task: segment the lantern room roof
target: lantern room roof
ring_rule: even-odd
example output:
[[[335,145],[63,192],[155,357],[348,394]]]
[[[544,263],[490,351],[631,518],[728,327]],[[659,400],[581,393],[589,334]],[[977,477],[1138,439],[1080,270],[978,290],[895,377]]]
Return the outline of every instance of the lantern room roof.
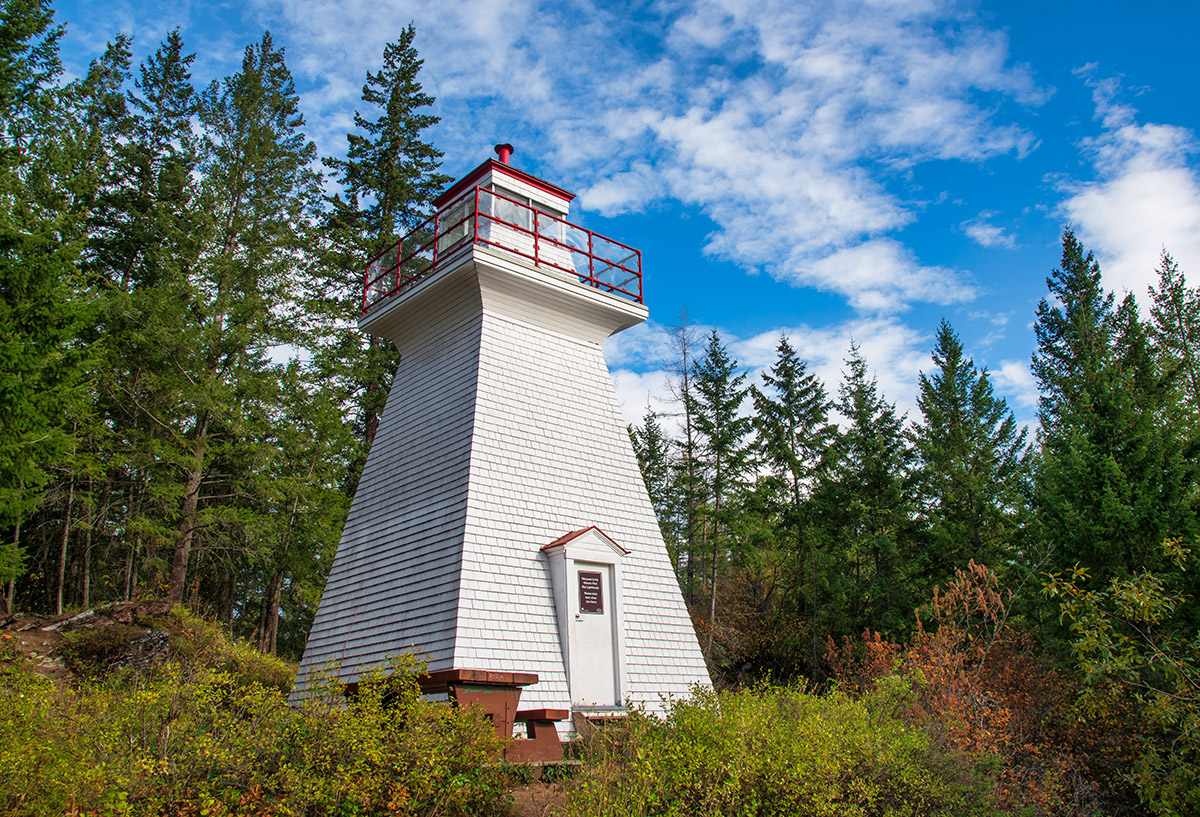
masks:
[[[575,198],[575,194],[500,161],[489,158],[432,201],[436,208],[441,208],[478,183],[481,178],[490,172],[509,176],[568,203]]]

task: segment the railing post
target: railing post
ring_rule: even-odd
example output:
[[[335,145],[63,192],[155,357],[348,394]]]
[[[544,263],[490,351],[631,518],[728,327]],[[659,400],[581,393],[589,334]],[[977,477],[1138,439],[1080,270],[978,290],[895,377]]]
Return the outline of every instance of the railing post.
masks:
[[[540,266],[539,254],[540,236],[540,232],[538,214],[538,210],[535,208],[531,208],[533,212],[534,246],[534,260],[535,266]]]
[[[471,244],[474,245],[478,242],[479,210],[480,200],[480,186],[476,185],[474,189],[474,205],[471,219],[472,223],[471,228]]]
[[[588,240],[588,256],[589,282],[592,286],[597,287],[597,283],[595,279],[594,266],[593,234],[591,230],[587,230]]]
[[[371,265],[369,262],[364,271],[364,281],[362,301],[361,310],[361,314],[366,314],[367,308],[367,297],[370,280],[370,275]]]
[[[392,293],[397,292],[400,288],[401,265],[401,261],[403,257],[403,238],[400,238],[396,244],[395,282]]]
[[[640,250],[635,250],[637,255],[638,273],[638,282],[639,286],[638,299],[638,303],[644,303],[643,279],[642,270],[642,256]]]
[[[434,229],[433,246],[432,263],[431,268],[436,268],[438,263],[438,254],[440,242],[440,230],[439,226],[440,220],[440,212],[435,210],[434,219]]]

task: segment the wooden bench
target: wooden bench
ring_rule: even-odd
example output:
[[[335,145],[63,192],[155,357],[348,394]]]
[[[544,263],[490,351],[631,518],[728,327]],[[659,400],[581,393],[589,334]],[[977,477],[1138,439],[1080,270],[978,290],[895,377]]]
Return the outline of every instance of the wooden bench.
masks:
[[[476,707],[492,722],[497,736],[505,740],[503,759],[512,762],[556,761],[562,758],[562,750],[554,721],[567,719],[570,714],[567,710],[543,709],[517,711],[522,688],[536,683],[539,677],[533,673],[504,672],[467,669],[435,671],[417,679],[424,694],[446,694],[451,702],[460,709]],[[526,723],[527,738],[512,738],[516,722]]]
[[[505,759],[512,762],[555,761],[562,759],[562,748],[555,722],[570,718],[570,711],[562,709],[533,709],[516,712],[515,722],[526,724],[526,738],[515,740],[505,748]]]

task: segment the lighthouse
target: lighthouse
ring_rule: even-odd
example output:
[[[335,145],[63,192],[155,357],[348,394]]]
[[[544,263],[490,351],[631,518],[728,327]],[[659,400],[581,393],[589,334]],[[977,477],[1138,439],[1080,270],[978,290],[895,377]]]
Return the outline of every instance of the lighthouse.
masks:
[[[519,700],[569,735],[574,717],[620,713],[629,701],[655,711],[665,697],[681,697],[710,679],[637,464],[601,349],[604,339],[646,320],[640,252],[570,222],[571,193],[511,165],[512,146],[500,145],[496,153],[435,199],[435,215],[367,266],[359,329],[395,343],[401,357],[308,640],[294,689],[300,696],[313,674],[329,667],[348,685],[395,653],[410,652],[427,659],[429,678],[459,682],[506,679],[522,687]]]

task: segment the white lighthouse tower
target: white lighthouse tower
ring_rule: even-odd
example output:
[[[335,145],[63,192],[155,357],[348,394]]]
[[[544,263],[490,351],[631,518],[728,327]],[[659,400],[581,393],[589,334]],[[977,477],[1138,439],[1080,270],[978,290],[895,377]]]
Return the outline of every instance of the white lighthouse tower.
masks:
[[[498,160],[487,160],[436,199],[436,216],[368,266],[360,329],[393,341],[402,354],[385,411],[364,469],[295,682],[298,695],[314,672],[335,663],[340,680],[353,684],[362,671],[406,650],[427,657],[431,678],[466,679],[520,673],[521,705],[551,711],[561,731],[570,731],[570,715],[620,711],[627,700],[657,709],[663,696],[682,696],[709,677],[633,453],[601,350],[605,338],[644,321],[640,252],[567,222],[572,194],[510,166],[511,146],[501,145]]]

